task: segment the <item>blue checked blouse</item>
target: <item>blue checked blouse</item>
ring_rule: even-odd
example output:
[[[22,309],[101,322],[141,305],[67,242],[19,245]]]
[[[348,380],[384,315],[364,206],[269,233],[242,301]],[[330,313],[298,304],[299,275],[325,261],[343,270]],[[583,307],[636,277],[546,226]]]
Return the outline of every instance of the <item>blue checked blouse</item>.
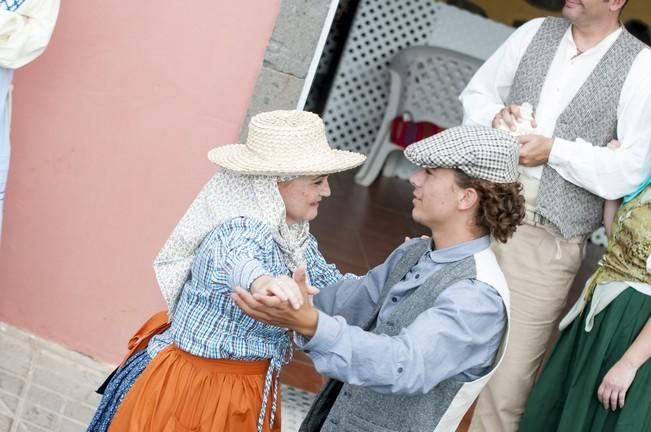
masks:
[[[280,250],[273,240],[270,229],[264,224],[254,219],[238,216],[223,223],[208,234],[199,248],[191,268],[191,274],[185,284],[169,330],[153,338],[148,347],[148,353],[152,358],[161,350],[173,342],[183,350],[200,357],[239,360],[254,360],[271,359],[271,364],[267,376],[263,398],[263,410],[266,405],[270,389],[271,377],[274,373],[277,379],[281,365],[289,361],[291,356],[290,341],[287,330],[257,321],[242,312],[230,298],[231,290],[238,285],[249,288],[250,282],[263,273],[275,276],[291,274],[282,259]],[[318,250],[316,239],[310,234],[305,251],[306,269],[311,285],[320,288],[335,283],[344,278],[334,265],[328,265]],[[272,402],[275,409],[276,393]],[[346,278],[355,276],[346,274]]]

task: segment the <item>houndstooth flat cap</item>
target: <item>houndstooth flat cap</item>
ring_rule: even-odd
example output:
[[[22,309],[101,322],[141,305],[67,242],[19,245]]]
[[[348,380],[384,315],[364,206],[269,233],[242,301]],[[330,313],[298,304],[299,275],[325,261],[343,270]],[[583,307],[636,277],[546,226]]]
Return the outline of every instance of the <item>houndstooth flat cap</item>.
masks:
[[[519,142],[508,132],[484,126],[460,126],[448,129],[440,133],[412,144],[406,148],[404,153],[407,159],[419,166],[429,168],[456,168],[473,177],[497,183],[507,183],[516,182],[518,175],[517,167],[518,163]]]

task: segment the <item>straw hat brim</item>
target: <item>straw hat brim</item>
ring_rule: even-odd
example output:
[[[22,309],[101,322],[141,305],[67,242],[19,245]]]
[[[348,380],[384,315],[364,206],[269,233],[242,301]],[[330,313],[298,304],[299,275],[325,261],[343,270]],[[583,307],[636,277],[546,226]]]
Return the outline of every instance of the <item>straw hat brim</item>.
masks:
[[[214,148],[207,154],[210,161],[222,167],[237,172],[252,175],[281,176],[324,175],[352,169],[362,164],[366,158],[365,155],[348,151],[331,149],[325,152],[299,155],[295,154],[279,155],[277,160],[262,159],[259,155],[252,152],[243,144],[231,144]]]

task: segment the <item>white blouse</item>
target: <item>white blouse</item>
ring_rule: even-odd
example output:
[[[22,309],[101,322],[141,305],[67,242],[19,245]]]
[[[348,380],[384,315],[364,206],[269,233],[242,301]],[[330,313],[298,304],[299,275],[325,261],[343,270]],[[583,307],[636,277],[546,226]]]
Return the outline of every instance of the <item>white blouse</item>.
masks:
[[[15,11],[8,11],[0,8],[0,67],[11,69],[16,69],[32,61],[42,53],[48,44],[56,22],[60,5],[60,0],[27,0]]]

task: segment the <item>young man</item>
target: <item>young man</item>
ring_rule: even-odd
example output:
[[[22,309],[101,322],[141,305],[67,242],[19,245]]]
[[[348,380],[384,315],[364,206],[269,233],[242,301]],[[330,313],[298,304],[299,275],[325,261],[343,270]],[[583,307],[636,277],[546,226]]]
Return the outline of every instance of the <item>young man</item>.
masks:
[[[464,107],[464,124],[501,126],[512,126],[520,114],[519,106],[525,102],[533,105],[537,132],[520,137],[520,180],[523,184],[527,211],[526,223],[506,245],[496,245],[495,252],[506,276],[511,293],[513,321],[511,340],[502,365],[480,396],[471,427],[471,431],[512,432],[516,430],[555,323],[563,309],[572,282],[582,260],[586,237],[601,224],[604,199],[616,199],[633,191],[651,174],[651,87],[647,84],[651,71],[651,50],[627,32],[618,20],[626,0],[566,0],[562,18],[551,17],[532,20],[518,29],[480,68],[460,97]],[[613,152],[605,146],[616,137],[622,146]]]
[[[504,277],[490,248],[490,236],[504,243],[524,217],[523,199],[517,177],[517,142],[509,133],[485,127],[456,127],[409,146],[404,153],[409,160],[422,167],[410,180],[414,187],[413,218],[431,229],[431,238],[410,240],[394,251],[385,262],[361,278],[345,280],[322,290],[314,299],[314,307],[307,301],[297,310],[273,296],[253,295],[239,287],[232,296],[245,312],[258,320],[295,330],[297,344],[311,357],[318,371],[333,378],[319,396],[301,427],[301,431],[381,430],[402,431],[453,431],[500,359],[509,325],[509,296]],[[306,292],[304,276],[295,275],[304,297]]]

